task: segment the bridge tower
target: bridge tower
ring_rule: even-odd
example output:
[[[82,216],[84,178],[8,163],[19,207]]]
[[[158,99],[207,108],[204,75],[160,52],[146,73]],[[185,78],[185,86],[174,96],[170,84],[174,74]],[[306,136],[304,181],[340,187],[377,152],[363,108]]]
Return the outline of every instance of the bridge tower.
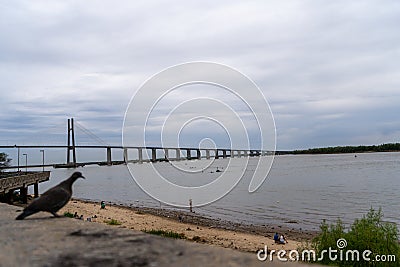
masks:
[[[76,166],[76,153],[75,144],[74,125],[74,119],[72,118],[70,119],[68,119],[68,135],[67,154],[67,164]],[[70,154],[72,150],[72,165],[71,162],[71,158]]]

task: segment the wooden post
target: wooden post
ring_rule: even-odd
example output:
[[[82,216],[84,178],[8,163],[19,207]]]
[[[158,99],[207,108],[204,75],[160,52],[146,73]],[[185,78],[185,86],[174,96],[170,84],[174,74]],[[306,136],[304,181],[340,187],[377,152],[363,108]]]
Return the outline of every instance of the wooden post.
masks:
[[[34,183],[34,198],[40,197],[39,196],[39,190],[38,185],[39,187],[39,182],[35,182],[37,183]]]
[[[20,194],[22,201],[23,204],[26,204],[27,202],[27,187],[24,186],[20,188]]]
[[[11,189],[5,194],[6,196],[6,200],[5,198],[6,203],[11,204],[13,203],[14,199],[14,191],[15,190]]]

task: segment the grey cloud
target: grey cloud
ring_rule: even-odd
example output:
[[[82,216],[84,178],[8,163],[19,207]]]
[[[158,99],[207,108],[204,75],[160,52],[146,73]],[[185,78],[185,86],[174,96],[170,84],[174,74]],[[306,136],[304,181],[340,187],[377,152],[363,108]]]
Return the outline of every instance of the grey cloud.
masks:
[[[72,116],[106,139],[118,144],[125,110],[133,93],[150,76],[169,66],[191,60],[210,60],[230,65],[245,73],[257,83],[269,101],[276,120],[279,149],[292,149],[301,147],[398,141],[399,126],[395,114],[399,114],[400,86],[399,43],[400,3],[396,1],[333,1],[266,1],[245,2],[237,1],[172,3],[160,1],[138,3],[129,1],[113,2],[100,1],[95,3],[74,1],[32,2],[18,1],[0,3],[0,83],[2,112],[0,119],[2,127],[0,139],[13,141],[17,131],[19,139],[35,140],[34,135],[49,125],[65,125],[65,119]],[[181,97],[177,95],[169,103],[176,103]],[[60,132],[64,134],[64,127],[57,126]]]

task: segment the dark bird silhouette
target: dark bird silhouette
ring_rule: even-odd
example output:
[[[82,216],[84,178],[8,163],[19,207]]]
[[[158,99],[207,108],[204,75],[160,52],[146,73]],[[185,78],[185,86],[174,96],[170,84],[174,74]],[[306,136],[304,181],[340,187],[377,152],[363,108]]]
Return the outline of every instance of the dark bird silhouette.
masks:
[[[56,212],[66,205],[70,199],[72,195],[72,184],[79,178],[84,178],[80,172],[74,172],[69,178],[63,181],[57,185],[53,187],[48,190],[26,207],[20,215],[16,217],[16,220],[21,220],[28,216],[29,216],[40,211],[50,212],[52,214],[56,217],[59,217]]]

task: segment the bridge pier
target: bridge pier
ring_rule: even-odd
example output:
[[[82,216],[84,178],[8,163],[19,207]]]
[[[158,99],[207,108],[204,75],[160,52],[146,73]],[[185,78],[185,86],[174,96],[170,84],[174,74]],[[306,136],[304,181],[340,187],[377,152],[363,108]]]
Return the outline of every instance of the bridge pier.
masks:
[[[178,147],[176,150],[176,160],[180,161],[178,160],[180,160],[181,153],[180,155],[180,150]]]
[[[111,151],[111,147],[107,147],[107,165],[110,166],[112,165],[112,160]]]
[[[186,154],[186,159],[189,160],[191,159],[191,150],[190,149],[186,149],[187,155]]]
[[[201,153],[200,149],[195,150],[197,151],[197,159],[200,160],[201,158]]]
[[[128,152],[127,148],[124,148],[123,151],[123,159],[125,163],[126,164],[127,164],[129,159],[128,158]]]
[[[156,149],[154,148],[150,149],[152,150],[152,157],[151,161],[154,162],[156,162],[156,157],[157,159],[156,155],[157,157],[156,153]]]
[[[138,148],[138,161],[139,163],[143,163],[143,153],[142,148]]]
[[[206,149],[206,159],[210,159],[210,150],[208,149]]]
[[[169,158],[169,150],[168,149],[164,149],[164,156],[165,160],[167,160],[168,162]]]
[[[219,151],[217,148],[215,151],[215,159],[218,159],[219,157]]]
[[[223,152],[223,158],[227,158],[227,150],[222,150]]]

